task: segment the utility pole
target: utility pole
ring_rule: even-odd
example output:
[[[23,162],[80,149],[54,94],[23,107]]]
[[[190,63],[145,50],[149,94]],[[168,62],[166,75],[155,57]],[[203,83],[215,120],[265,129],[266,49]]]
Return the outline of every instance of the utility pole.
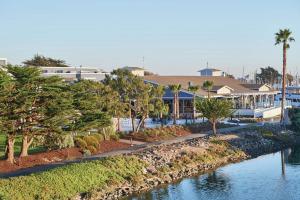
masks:
[[[145,66],[144,65],[145,59],[143,55],[142,60],[142,68],[144,69]]]

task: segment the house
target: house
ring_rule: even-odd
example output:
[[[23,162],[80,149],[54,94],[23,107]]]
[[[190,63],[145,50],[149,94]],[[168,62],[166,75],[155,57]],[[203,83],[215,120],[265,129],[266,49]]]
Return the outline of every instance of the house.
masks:
[[[7,65],[7,59],[5,58],[0,58],[0,66],[4,66]]]
[[[130,71],[133,75],[140,76],[145,76],[145,70],[144,68],[136,67],[132,67],[126,66],[122,68],[122,69]]]
[[[226,73],[218,69],[212,68],[206,68],[198,71],[200,74],[200,76],[225,76],[226,74]]]
[[[52,76],[56,75],[62,77],[65,81],[72,82],[82,79],[87,80],[100,81],[104,79],[106,74],[108,74],[108,73],[98,68],[90,67],[40,67],[40,68],[42,72],[42,76],[49,77],[47,76]]]
[[[234,115],[248,117],[260,117],[267,118],[276,116],[280,114],[280,105],[275,100],[275,95],[279,92],[267,85],[263,84],[261,85],[243,84],[238,80],[221,76],[145,76],[143,81],[156,85],[162,85],[167,88],[163,98],[165,103],[169,105],[169,109],[172,114],[173,110],[173,101],[174,95],[168,88],[169,85],[176,84],[181,84],[182,88],[179,93],[179,112],[181,117],[191,117],[193,110],[192,106],[193,104],[193,94],[187,90],[190,85],[198,85],[200,88],[195,95],[200,98],[208,98],[208,91],[202,87],[203,83],[206,81],[211,81],[215,84],[210,91],[211,98],[220,98],[229,100],[233,102]]]

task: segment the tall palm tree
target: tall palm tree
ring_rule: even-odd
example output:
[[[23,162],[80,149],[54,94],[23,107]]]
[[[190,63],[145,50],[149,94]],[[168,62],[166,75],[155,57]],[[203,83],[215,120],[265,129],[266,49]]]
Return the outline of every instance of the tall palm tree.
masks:
[[[176,124],[176,119],[179,118],[179,92],[181,88],[181,85],[179,84],[175,84],[173,85],[169,85],[169,88],[174,95],[173,104],[173,124]]]
[[[199,89],[199,86],[196,86],[190,85],[188,88],[189,91],[193,93],[193,123],[195,123],[196,108],[195,104],[196,102],[196,93]]]
[[[279,32],[275,33],[275,45],[283,44],[283,59],[282,78],[282,94],[281,113],[281,122],[284,126],[284,114],[285,116],[284,110],[285,104],[285,99],[286,93],[285,95],[286,87],[286,55],[287,49],[291,48],[290,47],[289,42],[292,42],[296,40],[291,36],[292,32],[288,29],[280,29]]]
[[[210,92],[213,87],[214,84],[213,81],[205,81],[203,84],[203,88],[207,90],[208,94],[208,99],[210,99]]]

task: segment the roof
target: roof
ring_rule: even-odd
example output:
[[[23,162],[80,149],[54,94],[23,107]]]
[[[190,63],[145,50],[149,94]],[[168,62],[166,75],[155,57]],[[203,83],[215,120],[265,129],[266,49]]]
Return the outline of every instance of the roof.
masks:
[[[211,90],[212,91],[217,91],[222,88],[224,88],[224,87],[229,89],[230,90],[234,91],[234,89],[230,87],[229,87],[226,85],[219,85],[221,86],[214,85]]]
[[[214,89],[219,88],[219,89],[225,86],[226,86],[232,89],[232,93],[230,94],[234,94],[238,95],[242,93],[245,94],[264,93],[268,93],[266,92],[262,92],[244,87],[240,81],[238,80],[226,77],[218,76],[211,76],[207,77],[199,76],[145,76],[144,79],[145,81],[162,85],[167,86],[173,84],[181,84],[182,88],[182,89],[187,91],[190,84],[202,86],[205,81],[213,81],[214,85]],[[207,91],[203,88],[201,86],[197,93],[197,95],[202,96],[207,96]],[[217,94],[212,92],[212,96],[217,96]],[[274,90],[271,91],[274,92]]]
[[[202,69],[197,72],[200,72],[206,70],[211,70],[215,72],[218,71],[223,71],[215,68],[204,68],[206,69]]]
[[[259,89],[263,86],[266,86],[270,88],[272,87],[266,84],[244,84],[243,82],[242,86],[243,86],[250,89],[254,90],[258,90]]]
[[[131,71],[132,70],[146,70],[144,68],[136,67],[132,67],[126,66],[121,69],[123,69]]]
[[[54,67],[50,66],[40,66],[41,69],[46,70],[56,69],[57,70],[64,70],[66,71],[71,70],[75,70],[90,71],[95,71],[103,73],[107,73],[109,72],[105,72],[103,69],[95,67],[60,67],[52,66]]]

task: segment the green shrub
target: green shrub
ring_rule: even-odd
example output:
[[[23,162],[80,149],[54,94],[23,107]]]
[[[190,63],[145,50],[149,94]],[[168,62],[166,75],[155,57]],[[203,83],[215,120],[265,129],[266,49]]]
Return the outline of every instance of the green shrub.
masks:
[[[70,134],[51,134],[44,136],[44,140],[43,138],[44,143],[43,146],[50,150],[54,149],[58,149],[69,148],[76,146],[74,144],[73,136]]]
[[[104,140],[104,136],[100,134],[95,134],[91,135],[93,136],[99,141],[97,142],[102,142]]]
[[[85,148],[91,152],[91,154],[93,154],[97,153],[97,148],[96,148],[93,146],[87,146],[87,148]]]
[[[118,141],[119,139],[119,135],[111,135],[110,138],[111,140]]]
[[[291,121],[291,125],[292,129],[298,132],[299,132],[300,128],[300,108],[291,108],[293,109],[289,109],[289,116]]]
[[[35,136],[31,145],[31,147],[34,147],[43,146],[45,142],[45,136],[41,135],[36,135],[38,136]]]
[[[269,130],[263,130],[265,129],[261,130],[261,132],[262,136],[266,138],[270,138],[274,136],[273,132]]]
[[[91,156],[92,155],[90,151],[88,149],[84,149],[83,152],[83,156],[86,157]]]
[[[83,150],[87,148],[87,144],[86,141],[79,137],[77,137],[76,136],[75,141],[76,146]]]
[[[105,127],[100,130],[99,129],[99,134],[103,135],[105,140],[110,140],[110,136],[115,135],[116,135],[116,132],[114,126],[107,126],[109,127]]]
[[[87,135],[89,136],[85,136],[82,138],[87,144],[87,146],[95,146],[93,147],[98,148],[99,142],[97,138],[91,135]]]
[[[66,148],[70,148],[75,146],[73,136],[70,134],[63,134],[65,135],[61,135],[60,138],[58,146],[61,149]]]

